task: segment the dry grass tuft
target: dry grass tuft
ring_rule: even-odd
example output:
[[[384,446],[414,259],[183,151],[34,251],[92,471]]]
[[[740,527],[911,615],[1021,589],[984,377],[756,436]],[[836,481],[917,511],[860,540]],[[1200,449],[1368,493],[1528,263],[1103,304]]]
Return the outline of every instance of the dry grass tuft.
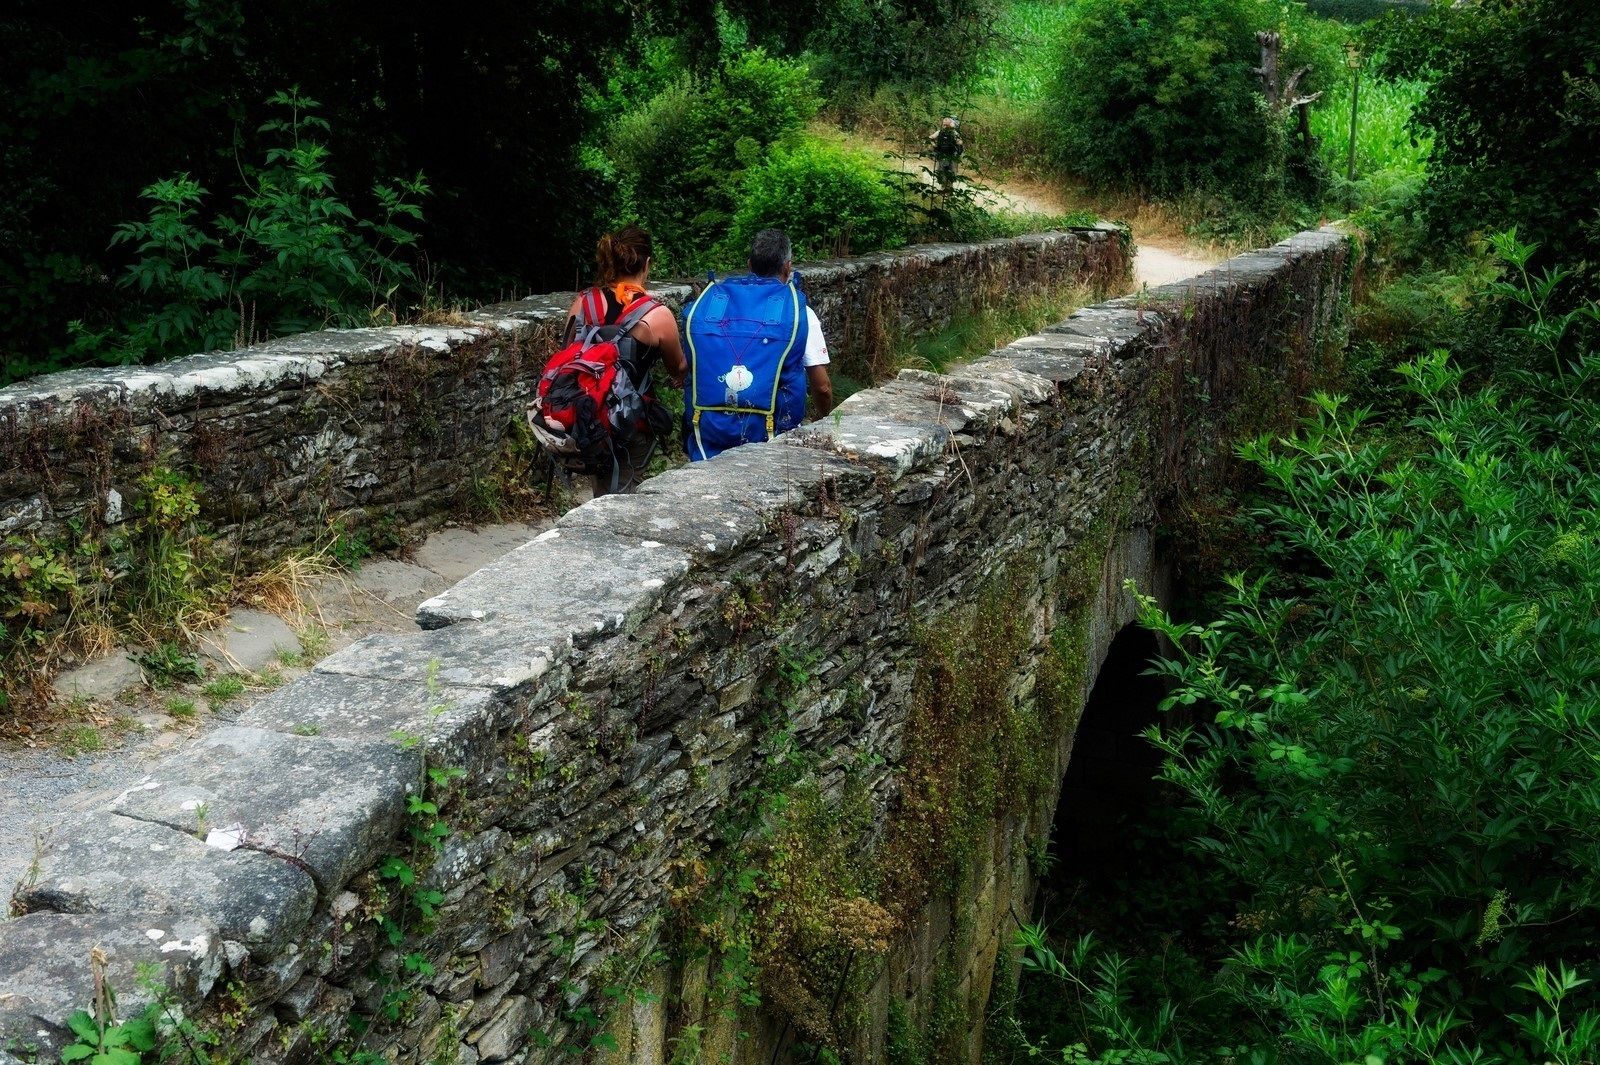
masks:
[[[345,569],[327,550],[319,550],[287,555],[262,572],[245,578],[236,589],[239,600],[279,615],[302,626],[312,622],[323,623],[313,592],[318,585],[327,580],[344,577]]]

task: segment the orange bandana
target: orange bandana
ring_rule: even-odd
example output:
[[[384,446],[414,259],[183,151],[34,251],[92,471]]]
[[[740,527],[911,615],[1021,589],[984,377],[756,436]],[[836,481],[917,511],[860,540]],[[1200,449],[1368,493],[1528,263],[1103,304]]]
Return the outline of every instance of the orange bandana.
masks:
[[[612,291],[621,305],[625,307],[636,298],[647,295],[646,289],[631,282],[619,282],[614,286]]]

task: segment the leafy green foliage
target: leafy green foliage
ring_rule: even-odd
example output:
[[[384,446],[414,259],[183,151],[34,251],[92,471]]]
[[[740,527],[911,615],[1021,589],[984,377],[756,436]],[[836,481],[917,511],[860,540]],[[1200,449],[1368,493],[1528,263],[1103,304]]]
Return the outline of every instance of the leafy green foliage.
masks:
[[[310,6],[290,0],[162,0],[138,6],[95,0],[67,5],[19,0],[0,19],[0,277],[0,342],[8,378],[84,359],[70,348],[67,322],[80,321],[91,336],[126,323],[137,293],[116,284],[134,255],[132,245],[105,246],[115,226],[142,213],[138,192],[182,172],[231,208],[240,158],[254,159],[253,131],[277,109],[265,103],[276,89],[295,84],[323,104],[331,181],[357,217],[380,220],[386,212],[368,191],[399,176],[426,172],[435,191],[427,212],[428,283],[473,296],[491,296],[501,288],[546,291],[571,284],[573,266],[586,259],[609,202],[592,172],[578,164],[577,147],[594,122],[584,107],[584,86],[598,83],[610,58],[633,47],[623,26],[667,36],[710,21],[710,5],[655,0],[600,14],[588,0],[549,0],[530,21],[524,4],[490,0],[464,19],[433,4],[362,1]]]
[[[138,254],[121,281],[150,310],[121,329],[93,335],[79,329],[77,354],[96,353],[100,361],[129,363],[234,345],[252,339],[257,330],[283,335],[328,324],[363,325],[418,281],[413,267],[401,256],[416,245],[421,210],[415,201],[429,192],[422,176],[373,187],[379,217],[359,220],[333,189],[328,147],[319,139],[329,132],[328,123],[314,112],[318,103],[291,89],[268,100],[285,113],[262,124],[258,132],[269,139],[263,166],[242,169],[243,190],[236,195],[239,214],[221,214],[207,227],[199,213],[205,190],[186,175],[159,181],[143,191],[152,205],[148,219],[119,226],[112,243],[130,245]]]
[[[130,518],[119,525],[91,529],[78,526],[57,537],[12,534],[0,541],[0,674],[0,709],[8,708],[47,678],[60,654],[77,650],[80,633],[124,632],[155,648],[145,659],[155,679],[166,682],[192,678],[196,666],[177,642],[187,638],[190,622],[220,602],[224,585],[201,514],[200,488],[185,475],[164,466],[154,466],[139,478]]]
[[[813,82],[803,63],[771,57],[757,48],[728,59],[709,77],[682,76],[610,126],[609,144],[627,213],[636,217],[655,237],[659,270],[701,267],[711,261],[736,212],[743,172],[762,163],[770,146],[803,126],[821,106]]]
[[[1098,185],[1136,185],[1160,194],[1176,193],[1195,185],[1233,185],[1261,178],[1278,154],[1252,70],[1258,56],[1254,32],[1271,24],[1266,7],[1256,0],[1086,0],[1074,6],[1058,43],[1056,79],[1050,89],[1047,113],[1059,163]]]
[[[1600,53],[1600,24],[1589,5],[1547,0],[1516,3],[1490,0],[1438,16],[1453,28],[1445,46],[1422,52],[1422,62],[1438,68],[1426,97],[1416,111],[1416,123],[1434,138],[1425,201],[1433,233],[1448,240],[1472,231],[1518,225],[1526,237],[1542,245],[1549,260],[1570,264],[1600,262],[1600,223],[1595,206],[1600,200],[1600,79],[1595,56]],[[1592,274],[1583,279],[1586,289],[1595,286]]]
[[[887,182],[875,160],[830,143],[808,138],[792,145],[775,147],[765,162],[745,173],[741,201],[724,247],[723,257],[734,262],[746,251],[755,232],[773,225],[784,229],[792,239],[797,259],[826,257],[871,251],[898,243],[905,213],[897,190]]]
[[[857,90],[889,83],[934,87],[971,74],[989,39],[1000,5],[994,0],[840,0],[825,4],[808,42],[819,57],[819,75],[837,91]]]
[[[68,1017],[68,1027],[76,1038],[74,1042],[61,1048],[62,1063],[87,1062],[91,1065],[139,1065],[143,1061],[142,1054],[154,1050],[156,1045],[155,1026],[149,1016],[134,1017],[120,1023],[109,1023],[104,1019],[98,1021],[86,1011],[80,1010]]]
[[[1592,982],[1600,892],[1594,825],[1600,822],[1600,538],[1594,520],[1600,477],[1592,462],[1600,404],[1600,354],[1574,342],[1575,311],[1554,312],[1561,275],[1527,270],[1536,249],[1507,234],[1494,241],[1509,270],[1486,294],[1509,312],[1515,358],[1478,389],[1442,350],[1401,367],[1415,413],[1405,433],[1383,434],[1345,400],[1320,394],[1300,430],[1282,441],[1255,440],[1242,449],[1268,485],[1252,511],[1271,567],[1257,577],[1229,579],[1218,617],[1205,623],[1173,622],[1146,600],[1145,619],[1180,650],[1158,668],[1174,685],[1166,705],[1192,708],[1198,723],[1149,733],[1166,758],[1161,776],[1182,794],[1190,863],[1207,872],[1199,907],[1212,913],[1215,938],[1194,977],[1172,980],[1173,967],[1083,940],[1064,954],[1034,932],[1023,936],[1032,973],[1084,1008],[1057,1013],[1072,1034],[1051,1044],[1064,1061],[1586,1063],[1600,1050],[1600,1006]]]
[[[129,244],[141,258],[129,266],[121,284],[138,290],[139,296],[158,308],[131,330],[117,354],[122,361],[137,362],[149,352],[214,350],[230,345],[239,326],[239,314],[228,304],[229,280],[210,266],[222,248],[221,242],[201,229],[198,207],[206,191],[186,174],[157,181],[140,194],[152,203],[148,220],[125,223],[117,228],[111,244]]]
[[[1072,16],[1072,5],[1042,0],[1019,0],[1004,7],[993,24],[993,37],[982,60],[980,73],[972,80],[971,89],[975,94],[988,95],[1024,103],[1039,101],[1045,97],[1054,75],[1053,44],[1061,39]]]

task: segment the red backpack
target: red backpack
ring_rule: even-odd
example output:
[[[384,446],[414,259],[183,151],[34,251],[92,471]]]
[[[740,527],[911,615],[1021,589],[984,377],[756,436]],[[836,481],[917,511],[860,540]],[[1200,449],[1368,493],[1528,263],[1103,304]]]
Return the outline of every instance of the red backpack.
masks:
[[[633,380],[634,367],[632,330],[660,303],[651,296],[640,295],[622,308],[616,323],[606,323],[606,301],[598,288],[583,292],[571,341],[550,357],[537,387],[537,397],[527,411],[527,420],[536,438],[552,457],[572,471],[596,475],[616,474],[619,458],[634,435],[648,424],[647,400],[640,381]]]

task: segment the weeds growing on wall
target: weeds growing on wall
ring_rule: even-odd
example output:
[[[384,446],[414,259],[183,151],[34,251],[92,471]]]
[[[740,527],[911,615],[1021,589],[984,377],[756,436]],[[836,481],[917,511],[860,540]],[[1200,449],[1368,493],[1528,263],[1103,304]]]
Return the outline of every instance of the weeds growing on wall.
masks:
[[[202,518],[199,486],[173,469],[157,466],[140,477],[127,521],[93,530],[79,522],[58,537],[10,535],[0,542],[0,675],[0,708],[14,715],[37,701],[60,656],[108,651],[120,634],[132,634],[153,647],[186,639],[215,613],[226,585]]]
[[[1038,292],[1007,292],[988,299],[980,299],[977,305],[966,313],[955,316],[943,330],[894,345],[900,354],[894,361],[894,369],[921,369],[942,373],[965,362],[984,356],[1013,341],[1061,320],[1074,311],[1092,302],[1097,294],[1084,286],[1071,285]]]
[[[685,861],[673,899],[676,950],[682,960],[705,959],[710,968],[711,1006],[733,1016],[760,1003],[776,1007],[796,1037],[822,1055],[837,1054],[863,1022],[862,1005],[895,933],[916,916],[927,899],[982,862],[996,825],[1028,815],[1052,783],[1057,745],[1082,683],[1072,666],[1083,651],[1074,621],[1063,622],[1045,649],[1035,647],[1034,612],[1018,606],[1033,578],[1020,565],[993,579],[974,605],[925,632],[895,805],[882,837],[864,763],[848,768],[838,795],[823,794],[814,764],[794,748],[787,720],[818,695],[810,672],[814,657],[781,651],[765,699],[774,709],[759,745],[767,771],[723,825],[723,848]],[[1015,679],[1030,660],[1036,661],[1032,691],[1018,692]],[[965,1029],[966,1015],[950,1023]]]

